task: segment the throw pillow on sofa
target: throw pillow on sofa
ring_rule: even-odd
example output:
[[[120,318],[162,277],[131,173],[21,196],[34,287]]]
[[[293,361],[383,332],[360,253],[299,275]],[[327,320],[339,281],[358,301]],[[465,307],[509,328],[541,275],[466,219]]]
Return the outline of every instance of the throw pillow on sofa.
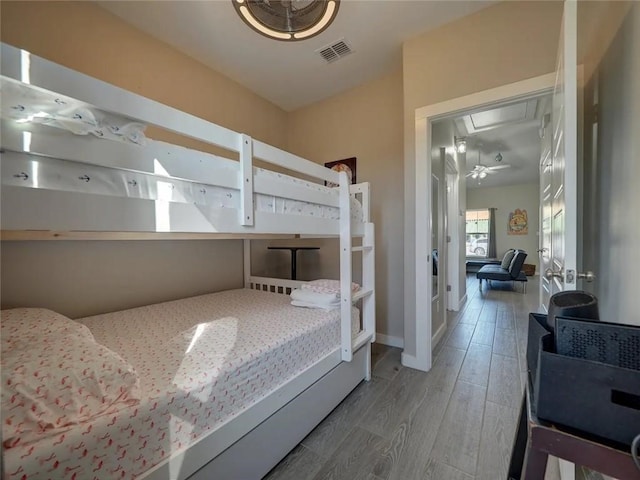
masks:
[[[509,269],[512,260],[515,255],[515,250],[513,249],[509,249],[505,254],[501,262],[501,268],[505,269]]]

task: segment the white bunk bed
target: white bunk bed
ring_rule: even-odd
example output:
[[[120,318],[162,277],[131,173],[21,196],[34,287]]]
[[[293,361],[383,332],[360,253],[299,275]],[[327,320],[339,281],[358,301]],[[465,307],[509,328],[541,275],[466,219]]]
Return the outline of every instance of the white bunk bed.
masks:
[[[369,217],[369,184],[350,185],[346,173],[338,173],[264,143],[87,76],[2,43],[1,59],[2,127],[2,240],[82,240],[244,238],[245,288],[285,295],[304,282],[252,276],[251,271],[250,238],[305,235],[340,238],[340,273],[339,346],[236,417],[194,443],[171,454],[168,458],[141,475],[145,478],[257,479],[265,474],[329,413],[362,379],[370,379],[370,344],[375,340],[374,229]],[[230,159],[142,137],[140,125],[151,125],[206,143],[229,153]],[[352,252],[362,253],[362,289],[355,294],[352,290]],[[254,159],[305,176],[300,178],[254,167]],[[358,335],[353,335],[354,303],[360,300],[362,319]],[[318,180],[339,184],[338,189],[325,188]],[[6,479],[16,472],[5,471]]]

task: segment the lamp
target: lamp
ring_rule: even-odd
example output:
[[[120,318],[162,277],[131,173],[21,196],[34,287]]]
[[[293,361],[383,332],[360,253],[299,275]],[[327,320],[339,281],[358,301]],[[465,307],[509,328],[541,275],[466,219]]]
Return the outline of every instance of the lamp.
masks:
[[[466,141],[464,137],[458,137],[454,136],[454,140],[455,146],[457,153],[465,153],[466,151]]]
[[[248,26],[255,31],[269,38],[284,41],[298,41],[310,38],[323,32],[335,19],[339,6],[340,0],[231,0],[237,13]]]

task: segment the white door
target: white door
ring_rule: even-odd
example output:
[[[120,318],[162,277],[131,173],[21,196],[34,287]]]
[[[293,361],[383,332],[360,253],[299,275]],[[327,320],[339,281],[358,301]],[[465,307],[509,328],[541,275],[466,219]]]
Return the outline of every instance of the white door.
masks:
[[[543,152],[541,164],[541,213],[540,264],[541,268],[540,299],[541,308],[546,312],[550,296],[560,291],[576,289],[578,258],[577,224],[578,220],[578,165],[577,152],[578,138],[577,45],[577,3],[573,0],[567,0],[564,5],[564,14],[559,46],[555,85],[552,99],[551,118],[548,128],[551,134],[548,156]]]
[[[552,99],[550,123],[547,127],[541,158],[541,212],[540,263],[541,268],[540,297],[541,308],[546,312],[550,296],[560,291],[576,289],[576,277],[578,257],[578,162],[577,153],[578,137],[577,44],[577,3],[573,0],[567,0],[564,4],[564,13],[559,45],[556,77]],[[575,480],[575,468],[573,464],[561,460],[559,466],[561,480]]]

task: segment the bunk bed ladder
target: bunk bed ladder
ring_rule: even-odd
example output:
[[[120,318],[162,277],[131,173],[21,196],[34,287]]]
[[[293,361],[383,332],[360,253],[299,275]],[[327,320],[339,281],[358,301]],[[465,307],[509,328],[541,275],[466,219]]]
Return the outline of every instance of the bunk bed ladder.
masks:
[[[361,202],[363,210],[364,233],[361,246],[353,247],[352,251],[362,252],[362,289],[354,296],[353,301],[362,300],[363,332],[369,337],[369,342],[375,342],[375,227],[370,218],[370,184],[367,182],[351,186],[351,194],[361,193]]]
[[[352,359],[352,335],[351,331],[352,325],[352,250],[351,224],[350,183],[347,175],[344,171],[339,173],[340,231],[340,261],[341,317],[341,360],[350,362]]]
[[[375,341],[375,260],[374,235],[375,233],[374,224],[369,222],[365,224],[365,231],[362,243],[362,287],[360,292],[354,297],[362,299],[362,305],[363,341],[367,342],[369,349],[371,343]],[[369,362],[366,380],[370,380],[371,375]],[[358,339],[356,337],[355,348],[359,348]]]
[[[339,184],[340,206],[340,267],[341,311],[341,357],[343,361],[352,361],[353,352],[365,344],[370,350],[370,344],[375,338],[375,312],[374,281],[375,277],[374,264],[374,225],[370,223],[369,196],[369,184],[350,186],[347,174],[341,171]],[[351,212],[351,193],[362,193],[365,228],[361,246],[352,247]],[[362,287],[355,295],[352,290],[352,255],[354,251],[362,252],[363,270]],[[351,329],[352,321],[352,304],[362,298],[363,328],[356,338],[352,339]],[[371,372],[367,372],[368,380]]]
[[[352,302],[362,301],[361,311],[362,315],[362,330],[353,342],[353,351],[358,349],[366,342],[369,356],[371,353],[370,346],[375,339],[375,229],[370,217],[370,184],[366,182],[350,186],[350,194],[355,195],[360,194],[363,213],[364,230],[361,245],[352,247],[351,252],[361,252],[362,268],[362,285],[360,290],[352,296]],[[371,377],[371,366],[369,362],[366,374],[367,382]]]

